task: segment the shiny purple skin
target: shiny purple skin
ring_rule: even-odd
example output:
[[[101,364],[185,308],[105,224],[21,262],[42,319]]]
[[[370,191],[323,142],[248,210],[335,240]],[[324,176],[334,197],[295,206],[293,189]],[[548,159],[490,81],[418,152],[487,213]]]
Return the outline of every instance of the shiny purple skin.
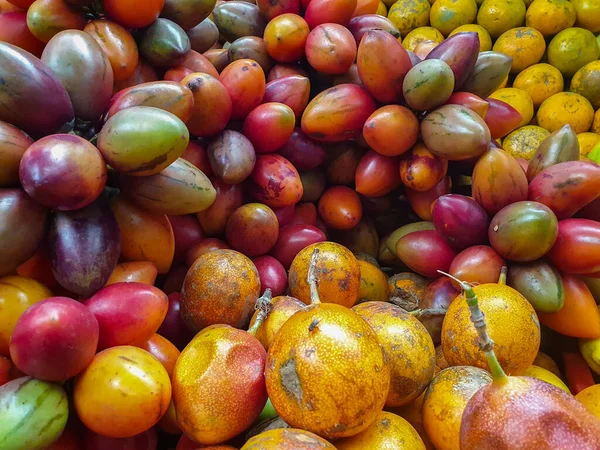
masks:
[[[167,313],[157,333],[164,337],[176,346],[179,350],[183,350],[190,341],[194,335],[194,333],[188,329],[181,318],[180,307],[180,302],[181,294],[177,292],[168,295],[169,305]]]
[[[324,232],[315,226],[300,224],[290,224],[280,228],[278,240],[273,248],[271,249],[270,254],[278,260],[286,269],[290,267],[293,260],[298,253],[306,247],[314,243],[327,241],[327,237]]]
[[[274,297],[285,294],[288,279],[286,270],[278,260],[271,256],[265,255],[253,259],[253,262],[258,271],[261,284],[261,296],[267,288],[271,288],[272,296]]]
[[[48,242],[49,253],[51,260],[52,271],[59,284],[70,291],[85,297],[89,297],[105,285],[117,264],[120,253],[120,234],[118,224],[110,208],[101,202],[96,202],[83,209],[69,212],[56,212],[50,227]]]
[[[455,250],[460,251],[472,246],[486,243],[489,224],[490,220],[486,212],[475,200],[470,197],[458,194],[449,194],[439,197],[435,203],[432,211],[433,217],[433,222],[437,231]]]
[[[72,126],[71,122],[74,118],[74,111],[68,93],[62,84],[52,71],[42,61],[31,54],[11,44],[0,42],[0,101],[0,119],[16,126],[35,138],[41,137],[57,132],[62,129],[68,130]]]
[[[422,60],[418,55],[417,56],[414,52],[410,51],[407,50],[407,52],[411,61],[412,65],[414,66],[423,61]]]
[[[356,16],[351,19],[347,27],[348,29],[353,35],[358,46],[364,35],[368,31],[377,29],[385,31],[391,34],[396,39],[401,36],[400,32],[396,26],[386,17],[378,14],[363,14],[365,15]]]
[[[427,55],[426,59],[438,59],[447,63],[453,71],[455,79],[455,91],[459,91],[474,67],[479,54],[480,45],[478,33],[472,32],[462,32],[449,37],[436,47]]]
[[[99,45],[90,34],[79,30],[67,30],[58,33],[47,43],[42,55],[41,59],[56,75],[65,87],[71,100],[76,117],[83,120],[92,121],[96,120],[105,112],[112,96],[114,80],[111,64]]]
[[[48,216],[48,211],[36,202],[21,189],[0,189],[0,276],[11,274],[20,265],[29,259],[34,253],[40,244],[47,230]]]
[[[34,304],[24,312],[17,322],[10,343],[10,350],[11,358],[19,370],[37,379],[54,382],[63,382],[77,375],[87,367],[96,353],[99,336],[99,325],[94,315],[86,306],[75,300],[64,297],[52,297]]]
[[[326,158],[326,151],[320,143],[311,139],[303,133],[300,128],[296,128],[287,143],[277,151],[278,153],[292,163],[298,171],[310,170],[315,168],[322,164]]]
[[[430,334],[435,345],[441,344],[441,333],[443,320],[446,314],[441,311],[447,311],[450,304],[460,293],[453,285],[451,280],[445,277],[440,277],[429,284],[425,290],[424,296],[419,305],[420,310],[431,309],[432,313],[423,316],[419,318]],[[432,312],[436,309],[438,312]]]

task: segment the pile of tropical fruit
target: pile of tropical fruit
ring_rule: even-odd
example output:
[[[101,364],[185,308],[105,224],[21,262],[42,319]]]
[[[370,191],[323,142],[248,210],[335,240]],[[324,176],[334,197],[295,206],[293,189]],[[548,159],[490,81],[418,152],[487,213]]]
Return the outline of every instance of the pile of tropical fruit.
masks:
[[[600,35],[599,0],[255,0],[0,0],[0,450],[393,449],[600,449]]]

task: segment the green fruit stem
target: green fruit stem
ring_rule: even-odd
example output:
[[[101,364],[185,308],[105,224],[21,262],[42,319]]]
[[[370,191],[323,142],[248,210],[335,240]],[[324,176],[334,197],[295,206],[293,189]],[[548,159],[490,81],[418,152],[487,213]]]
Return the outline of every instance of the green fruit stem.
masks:
[[[506,285],[507,281],[507,273],[508,269],[507,266],[502,266],[501,271],[498,282],[498,284],[505,285]]]
[[[255,305],[255,309],[258,310],[258,313],[255,321],[248,331],[251,335],[256,336],[258,330],[270,312],[272,308],[272,293],[270,288],[267,288],[264,293],[257,301]]]
[[[494,352],[494,343],[488,333],[484,314],[481,310],[478,303],[478,299],[471,285],[456,278],[451,275],[441,271],[438,272],[458,282],[465,296],[466,301],[470,311],[470,318],[478,334],[478,342],[480,349],[484,352],[491,373],[495,381],[503,381],[507,379],[507,375],[502,368]],[[505,266],[503,267],[500,278],[501,280],[504,273],[504,280],[506,276]]]
[[[317,256],[318,258],[319,249],[315,248],[311,256],[308,272],[307,280],[310,290],[310,294],[311,304],[319,304],[321,303],[317,285],[316,272]]]

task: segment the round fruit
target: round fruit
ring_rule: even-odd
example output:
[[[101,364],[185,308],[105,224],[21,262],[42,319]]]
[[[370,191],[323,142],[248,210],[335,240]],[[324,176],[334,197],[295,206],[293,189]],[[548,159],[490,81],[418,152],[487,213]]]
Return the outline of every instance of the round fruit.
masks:
[[[318,208],[320,216],[326,225],[334,229],[345,230],[354,228],[358,223],[362,217],[363,212],[360,198],[354,189],[344,186],[332,186],[325,191],[320,198]]]
[[[586,408],[591,412],[600,420],[600,384],[596,384],[588,387],[580,392],[576,395],[576,399],[583,403]]]
[[[372,327],[385,354],[390,368],[390,389],[387,396],[386,407],[396,407],[404,405],[418,397],[425,389],[433,377],[435,366],[435,349],[430,335],[427,330],[419,320],[407,313],[401,307],[385,302],[370,301],[351,308],[364,319]]]
[[[345,247],[339,244],[331,242],[319,242],[306,247],[297,254],[290,267],[288,277],[290,294],[307,304],[311,303],[310,291],[307,279],[310,262],[314,249],[319,250],[316,268],[316,272],[319,278],[318,287],[319,297],[323,303],[336,303],[350,308],[357,302],[360,285],[360,268],[354,255]]]
[[[87,427],[96,433],[115,438],[130,437],[143,432],[155,425],[166,411],[171,399],[171,385],[167,371],[159,361],[149,353],[137,347],[125,346],[116,346],[98,353],[89,365],[76,380],[74,391],[74,401],[78,416]]]
[[[600,108],[600,61],[594,61],[587,64],[578,70],[571,80],[570,91],[581,95],[587,99],[592,105],[594,109]]]
[[[569,92],[563,92],[554,95],[545,100],[540,107],[537,113],[537,121],[539,125],[550,132],[554,132],[566,124],[570,125],[576,133],[582,133],[589,130],[593,121],[594,115],[594,111],[592,106],[588,100],[580,94]]]
[[[573,0],[572,2],[575,7],[577,17],[575,25],[586,29],[594,33],[600,33],[600,6],[593,0]]]
[[[557,376],[551,372],[541,367],[535,366],[537,365],[532,365],[525,371],[524,376],[536,378],[551,384],[563,390],[569,394],[571,393],[569,389],[561,379]]]
[[[477,15],[477,24],[485,28],[493,39],[497,39],[501,34],[511,29],[522,26],[525,20],[526,7],[522,0],[485,0],[481,5]]]
[[[287,320],[298,311],[304,308],[305,304],[299,300],[293,297],[282,295],[272,299],[271,306],[271,310],[266,318],[260,326],[256,334],[256,338],[261,342],[266,351],[269,349],[273,342],[277,333]],[[256,311],[251,320],[249,327],[253,326],[260,311]]]
[[[367,120],[364,125],[363,132],[363,137],[369,146],[377,152],[385,156],[397,156],[406,152],[416,143],[419,133],[419,122],[414,113],[407,108],[399,105],[387,105],[376,110]],[[394,139],[390,138],[394,135]]]
[[[527,27],[531,27],[539,31],[545,37],[550,37],[565,29],[572,27],[574,25],[576,17],[576,10],[572,2],[565,0],[534,0],[528,8],[526,15],[526,23]]]
[[[489,51],[492,49],[492,41],[490,36],[486,29],[479,25],[475,24],[466,24],[458,27],[452,31],[449,35],[449,37],[455,34],[463,32],[475,32],[478,34],[480,46],[480,52]]]
[[[316,27],[311,31],[306,40],[306,57],[310,65],[319,72],[326,74],[342,74],[349,70],[356,58],[357,50],[356,42],[351,32],[345,27],[338,24],[326,23]]]
[[[237,328],[242,328],[246,326],[252,313],[260,291],[260,283],[258,271],[250,259],[244,255],[234,250],[217,250],[205,254],[199,257],[190,268],[184,282],[181,300],[181,314],[184,321],[191,330],[197,332],[210,325],[217,324],[228,324]]]
[[[504,54],[512,58],[511,73],[516,74],[527,68],[534,64],[538,63],[544,54],[546,47],[544,37],[539,31],[534,28],[528,27],[518,27],[504,32],[494,43],[493,50]]]
[[[582,67],[590,62],[597,60],[600,56],[600,47],[596,41],[595,36],[589,31],[582,28],[574,27],[563,30],[553,38],[548,47],[548,62],[553,66],[560,70],[564,77],[571,77]]]
[[[232,249],[236,250],[250,257],[254,257],[262,255],[268,252],[276,243],[279,233],[279,224],[276,216],[272,209],[267,206],[260,203],[249,203],[238,208],[229,218],[227,223],[226,232],[227,241]]]
[[[555,94],[563,91],[564,83],[562,74],[558,69],[549,64],[543,63],[532,65],[517,75],[513,83],[513,87],[524,91],[528,93],[532,100],[535,108],[539,107],[543,101]]]
[[[467,24],[471,24],[475,19],[477,14],[477,5],[475,0],[436,0],[431,7],[430,16],[430,20],[431,26],[439,30],[443,34],[447,36],[455,29],[460,26]]]
[[[455,83],[453,71],[445,62],[437,59],[430,59],[422,62],[410,69],[403,81],[403,93],[406,103],[412,108],[419,111],[430,110],[446,102],[454,90]]]
[[[336,450],[334,446],[324,439],[314,434],[304,430],[289,428],[281,428],[277,429],[270,429],[250,438],[240,450],[263,450],[266,448],[277,448],[283,450]]]
[[[406,37],[409,32],[419,27],[423,27],[429,24],[429,20],[430,10],[431,8],[428,0],[398,0],[389,7],[388,18],[400,31],[403,38]]]
[[[514,131],[504,138],[502,142],[502,148],[516,158],[522,158],[529,160],[532,158],[540,144],[550,135],[549,131],[539,126],[531,125],[527,125]]]
[[[273,18],[267,25],[265,29],[264,35],[267,51],[272,58],[280,62],[295,62],[304,56],[305,50],[305,44],[310,31],[309,27],[305,20],[300,16],[296,14],[286,13]]]
[[[402,45],[409,51],[414,52],[419,45],[428,41],[431,41],[438,44],[444,41],[444,36],[436,29],[432,27],[422,26],[411,31],[403,38]]]
[[[480,308],[486,317],[488,333],[496,345],[495,350],[501,365],[508,374],[521,375],[532,363],[538,353],[540,342],[540,325],[534,310],[530,303],[514,289],[501,284],[492,283],[475,286],[473,289],[479,300]],[[471,322],[469,309],[464,298],[461,294],[451,303],[444,320],[442,330],[442,344],[444,356],[450,365],[467,365],[487,369],[487,360],[477,344],[476,331]]]

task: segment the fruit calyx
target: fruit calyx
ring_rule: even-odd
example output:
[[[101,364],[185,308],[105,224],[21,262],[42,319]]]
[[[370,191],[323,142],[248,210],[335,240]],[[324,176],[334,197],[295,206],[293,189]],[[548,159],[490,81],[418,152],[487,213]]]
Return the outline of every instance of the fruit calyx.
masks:
[[[267,288],[261,297],[258,298],[255,305],[255,310],[259,310],[255,321],[253,325],[248,329],[248,333],[256,337],[258,330],[270,312],[272,308],[272,292],[270,288]]]
[[[479,307],[478,299],[471,285],[447,273],[438,270],[439,273],[454,280],[459,284],[464,295],[471,314],[470,318],[478,334],[478,343],[480,348],[485,354],[490,370],[495,382],[503,382],[509,379],[500,365],[494,351],[494,343],[487,331],[487,327],[484,314]],[[500,276],[500,282],[506,278],[506,268],[504,266]]]

